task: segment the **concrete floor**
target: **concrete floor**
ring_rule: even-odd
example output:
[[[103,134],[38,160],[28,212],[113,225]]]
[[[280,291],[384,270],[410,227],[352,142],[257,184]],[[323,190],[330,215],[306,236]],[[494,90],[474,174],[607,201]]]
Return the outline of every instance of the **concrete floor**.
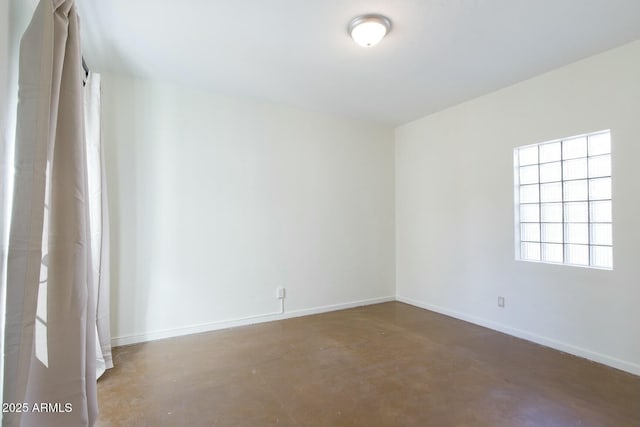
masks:
[[[640,377],[629,374],[477,326],[400,303],[394,302],[117,348],[114,352],[116,366],[99,381],[100,426],[219,426],[223,427],[308,426],[389,426],[398,427],[421,426],[482,426],[607,427],[640,426]]]

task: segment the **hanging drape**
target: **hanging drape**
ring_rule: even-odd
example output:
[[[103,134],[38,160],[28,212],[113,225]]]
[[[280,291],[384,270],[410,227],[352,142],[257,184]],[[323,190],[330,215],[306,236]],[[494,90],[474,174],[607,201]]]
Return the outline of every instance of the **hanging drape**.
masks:
[[[105,370],[113,367],[111,351],[111,342],[109,308],[109,251],[109,224],[106,176],[101,141],[101,75],[90,72],[85,82],[84,93],[84,110],[87,156],[87,170],[89,199],[89,215],[91,258],[92,263],[91,267],[92,281],[94,285],[96,299],[93,303],[96,308],[96,331],[97,343],[96,347],[97,371],[97,377],[101,376]]]
[[[6,303],[4,401],[25,403],[24,411],[4,413],[4,426],[93,426],[97,416],[96,371],[97,337],[101,331],[97,326],[97,307],[106,287],[104,275],[96,275],[93,266],[101,266],[106,261],[91,251],[92,226],[88,166],[88,151],[85,142],[82,72],[77,13],[73,0],[41,0],[21,41],[20,54],[19,95],[16,138],[14,195],[8,253]],[[105,224],[101,221],[97,228],[104,230]],[[105,246],[101,241],[101,254]]]

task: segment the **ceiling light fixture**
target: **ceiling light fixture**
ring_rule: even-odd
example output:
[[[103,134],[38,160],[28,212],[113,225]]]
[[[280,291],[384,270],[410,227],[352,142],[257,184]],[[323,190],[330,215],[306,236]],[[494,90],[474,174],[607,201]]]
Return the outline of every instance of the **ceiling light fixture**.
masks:
[[[359,15],[350,21],[348,28],[348,32],[356,43],[364,47],[370,47],[375,45],[380,42],[391,29],[391,23],[390,19],[384,16],[375,14]]]

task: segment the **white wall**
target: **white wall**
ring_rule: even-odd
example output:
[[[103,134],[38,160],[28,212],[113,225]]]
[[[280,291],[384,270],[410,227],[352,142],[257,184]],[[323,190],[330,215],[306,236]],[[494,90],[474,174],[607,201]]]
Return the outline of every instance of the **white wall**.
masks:
[[[640,41],[590,58],[424,118],[396,129],[396,282],[398,299],[520,336],[640,374],[640,167]],[[609,271],[514,261],[513,168],[513,148],[519,146],[603,129],[612,129],[613,172],[614,270]],[[499,294],[507,299],[503,310],[496,306]]]
[[[5,0],[0,0],[0,281],[1,289],[4,290],[5,257],[8,220],[8,200],[9,154],[9,140],[11,132],[10,110],[14,107],[10,93],[14,91],[11,76],[14,63],[11,53],[11,46],[12,36],[10,22],[10,3]],[[0,325],[4,320],[3,310],[4,302],[0,306]],[[2,291],[0,301],[3,301],[4,294]]]
[[[279,285],[287,288],[286,313],[300,314],[394,297],[394,162],[393,129],[370,124],[245,100],[218,96],[199,91],[117,75],[105,75],[103,91],[103,121],[112,226],[112,331],[117,344],[231,325],[230,320],[271,313],[280,309],[274,292]]]

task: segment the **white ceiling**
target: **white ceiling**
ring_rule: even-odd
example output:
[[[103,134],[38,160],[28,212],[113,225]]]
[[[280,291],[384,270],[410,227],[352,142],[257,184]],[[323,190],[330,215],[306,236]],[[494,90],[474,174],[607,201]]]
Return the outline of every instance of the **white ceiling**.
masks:
[[[640,38],[640,0],[234,0],[77,0],[82,18],[84,53],[91,68],[97,71],[116,71],[191,85],[224,94],[242,96],[275,103],[395,125],[401,124],[580,59]],[[363,13],[382,13],[393,21],[393,30],[377,47],[366,49],[357,46],[345,32],[350,18]]]

